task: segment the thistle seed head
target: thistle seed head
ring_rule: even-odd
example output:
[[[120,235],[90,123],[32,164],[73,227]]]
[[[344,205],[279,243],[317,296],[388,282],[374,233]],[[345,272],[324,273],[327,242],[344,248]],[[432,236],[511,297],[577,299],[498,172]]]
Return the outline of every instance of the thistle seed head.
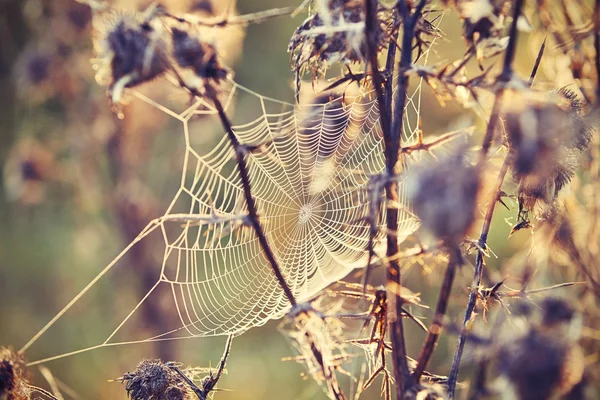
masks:
[[[296,90],[299,91],[301,75],[310,70],[313,79],[321,77],[330,65],[339,62],[343,64],[350,64],[364,61],[367,53],[364,31],[365,14],[363,2],[359,0],[331,0],[329,1],[322,1],[316,13],[308,17],[301,26],[296,29],[289,42],[288,50],[292,55],[292,66],[296,75]],[[381,10],[378,14],[379,26],[374,34],[380,50],[388,46],[390,32],[394,29],[393,20],[387,12]]]
[[[107,24],[108,28],[101,36],[97,49],[98,57],[102,65],[99,66],[99,79],[103,80],[102,75],[108,72],[109,92],[114,103],[119,103],[124,89],[134,87],[157,78],[165,72],[169,66],[167,45],[163,38],[162,25],[158,23],[151,17],[143,18],[137,15],[122,14],[117,16],[111,15]]]
[[[185,69],[191,69],[196,77],[200,79],[199,85],[192,85],[202,93],[207,92],[212,95],[219,91],[220,84],[229,77],[230,72],[226,67],[221,64],[218,54],[215,48],[212,44],[200,40],[192,35],[186,30],[173,27],[172,32],[173,57],[178,67]]]
[[[574,176],[578,167],[581,154],[590,144],[593,129],[581,116],[581,104],[572,91],[561,89],[549,94],[533,93],[527,96],[521,93],[508,101],[509,106],[505,114],[506,137],[510,152],[513,179],[518,183],[518,196],[521,212],[533,212],[538,217],[543,217],[553,205],[559,191],[568,184]]]
[[[155,360],[143,360],[137,367],[135,371],[124,374],[119,380],[126,383],[126,390],[129,397],[133,400],[191,400],[193,393],[178,374],[174,371],[165,363],[157,359]]]
[[[29,377],[25,366],[24,359],[10,348],[0,347],[0,399],[5,400],[29,400],[31,392],[28,382]]]
[[[407,181],[408,193],[414,211],[421,220],[423,227],[438,238],[445,241],[449,245],[456,245],[460,243],[474,221],[478,194],[480,186],[480,175],[478,169],[466,160],[464,152],[462,150],[447,158],[439,160],[428,166],[414,172]]]

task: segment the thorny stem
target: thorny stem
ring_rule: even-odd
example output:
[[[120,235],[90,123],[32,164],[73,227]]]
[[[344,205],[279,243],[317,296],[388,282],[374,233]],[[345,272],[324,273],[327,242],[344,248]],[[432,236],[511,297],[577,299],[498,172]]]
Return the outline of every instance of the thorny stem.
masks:
[[[517,35],[517,23],[525,0],[517,0],[514,5],[508,46],[505,54],[502,72],[498,78],[499,85],[490,118],[482,146],[480,162],[480,167],[485,160],[494,137],[495,128],[499,121],[502,96],[504,92],[504,84],[511,80],[513,74],[512,65],[516,51]],[[487,209],[478,243],[479,250],[477,255],[473,282],[472,282],[463,322],[463,327],[471,320],[476,303],[477,295],[482,278],[485,254],[484,250],[487,245],[487,240],[495,207],[500,195],[502,185],[509,167],[510,158],[506,156],[498,176],[493,192],[493,196]],[[467,337],[464,332],[461,332],[455,352],[448,381],[448,398],[453,400],[463,351]]]
[[[500,112],[502,97],[506,83],[510,82],[513,76],[513,72],[512,65],[516,51],[517,37],[517,23],[525,0],[517,0],[514,5],[513,12],[513,18],[509,32],[509,42],[505,54],[502,71],[498,78],[497,83],[496,96],[493,107],[492,112],[482,144],[481,161],[484,161],[486,156],[493,141],[496,126],[500,118]]]
[[[377,57],[376,26],[377,22],[377,2],[372,0],[366,0],[366,31],[369,63],[370,63],[381,116],[380,121],[385,143],[386,177],[396,176],[398,168],[399,155],[401,147],[402,125],[409,77],[404,73],[412,64],[412,43],[414,36],[414,29],[428,0],[421,0],[411,17],[405,1],[400,1],[398,5],[404,28],[401,58],[399,62],[398,94],[395,103],[395,114],[392,120],[392,95],[393,73],[390,73],[386,83],[379,72]],[[402,300],[394,297],[395,311],[396,318],[390,318],[391,327],[390,336],[392,341],[394,374],[397,384],[397,397],[402,398],[406,388],[410,386],[411,378],[406,357],[407,356],[402,318]],[[388,260],[387,277],[388,286],[401,287],[400,265],[394,257],[398,252],[398,212],[396,208],[388,207],[386,217],[387,239],[387,248],[386,255]],[[397,204],[397,181],[392,179],[387,179],[385,184],[386,200],[389,204]],[[395,59],[395,46],[390,45],[386,65],[386,72],[393,72],[393,66]],[[369,247],[369,258],[373,256]]]
[[[395,59],[395,46],[389,45],[386,69],[389,74],[388,80],[384,83],[383,78],[379,72],[377,57],[376,27],[377,21],[377,8],[378,2],[373,0],[366,0],[366,32],[369,56],[381,117],[380,122],[385,142],[386,177],[395,176],[396,166],[398,159],[401,132],[396,133],[391,129],[393,122],[391,118],[392,112],[392,98],[393,66]],[[390,318],[391,329],[390,334],[393,349],[392,359],[397,391],[397,398],[402,398],[406,387],[410,380],[410,373],[406,357],[406,351],[402,318],[402,302],[400,298],[390,303],[395,305],[396,318]],[[390,258],[398,253],[397,231],[398,227],[398,210],[388,207],[386,220],[387,234],[387,249],[386,256]],[[396,259],[388,262],[387,277],[388,284],[393,283],[399,286],[401,282],[399,263]],[[389,203],[397,201],[397,181],[388,179],[385,184],[386,198]],[[407,58],[404,53],[408,53],[408,62],[410,66],[412,34],[406,35],[406,26],[407,20],[405,20],[405,37],[409,37],[409,46],[403,46],[403,59]],[[402,119],[406,90],[405,85],[402,96],[402,104],[397,105],[403,111],[398,118]],[[399,80],[407,84],[408,78],[403,76],[401,70]]]
[[[212,100],[218,113],[220,120],[228,135],[228,137],[234,149],[237,164],[242,184],[245,200],[248,210],[248,215],[249,223],[257,235],[260,245],[273,271],[278,282],[285,294],[292,307],[296,306],[297,302],[285,279],[260,223],[259,217],[256,205],[255,200],[252,194],[250,180],[247,166],[245,158],[246,150],[240,143],[233,131],[231,123],[224,110],[221,103],[217,98],[213,98]]]
[[[537,56],[536,59],[534,66],[530,75],[530,78],[528,82],[530,88],[533,84],[534,80],[538,70],[545,50],[547,37],[545,38],[541,46]]]
[[[485,134],[481,150],[480,160],[480,164],[484,163],[485,161],[494,137],[494,133],[497,125],[500,119],[500,112],[503,95],[504,91],[501,87],[496,94],[492,109],[490,118]]]
[[[404,0],[400,0],[398,5],[403,27],[402,49],[398,69],[399,73],[397,95],[394,105],[394,114],[391,131],[384,133],[386,172],[387,177],[396,176],[400,167],[399,160],[404,115],[409,77],[405,72],[410,68],[412,61],[412,45],[415,29],[427,0],[421,0],[411,16],[408,5]],[[390,336],[393,348],[392,357],[396,382],[396,390],[397,398],[401,399],[412,381],[407,361],[407,355],[402,317],[402,299],[397,296],[393,296],[393,306],[392,315],[396,314],[396,318],[391,318]],[[388,207],[386,217],[387,239],[387,248],[386,255],[388,259],[387,278],[388,287],[402,287],[400,267],[398,260],[393,258],[398,252],[398,208]],[[397,204],[398,196],[398,182],[394,180],[388,180],[385,187],[387,204]]]
[[[475,306],[482,279],[483,269],[485,263],[484,256],[485,258],[484,250],[487,245],[487,240],[490,229],[492,219],[496,205],[500,196],[502,186],[509,167],[510,161],[508,155],[504,160],[503,164],[500,170],[494,187],[492,191],[493,195],[486,211],[482,228],[478,242],[478,251],[475,268],[473,281],[471,285],[470,291],[463,322],[463,327],[471,320]],[[462,354],[467,337],[465,330],[460,333],[457,347],[454,356],[450,374],[448,380],[448,392],[449,400],[453,398],[458,376]]]
[[[513,74],[512,65],[516,51],[517,37],[517,28],[518,20],[525,0],[516,0],[513,9],[512,21],[510,26],[509,35],[509,42],[505,54],[503,68],[502,72],[499,78],[502,82],[507,82],[511,79]]]
[[[381,116],[380,121],[382,131],[386,137],[390,133],[391,126],[393,73],[396,51],[396,46],[389,45],[386,62],[385,71],[388,77],[385,80],[379,69],[378,59],[377,26],[378,22],[377,15],[378,1],[370,0],[365,0],[365,32],[367,41],[368,61],[372,70],[373,81],[376,92],[378,104]],[[365,289],[368,282],[373,259],[376,255],[374,251],[374,242],[378,229],[377,222],[380,204],[381,183],[375,179],[372,196],[370,202],[371,206],[369,212],[370,234],[368,245],[368,260],[364,278],[364,283]],[[396,41],[398,34],[396,33]]]
[[[386,105],[390,103],[387,98],[387,91],[384,94],[384,84],[387,89],[389,83],[393,78],[390,73],[390,77],[385,81],[379,69],[378,59],[377,27],[378,22],[377,15],[378,1],[370,0],[365,0],[365,32],[367,47],[367,56],[372,72],[373,83],[375,88],[381,118],[379,119],[382,131],[384,136],[389,135],[391,119],[390,121],[391,109]],[[374,180],[370,202],[369,213],[369,224],[370,226],[368,248],[368,260],[364,278],[364,289],[368,283],[372,266],[371,265],[372,261],[375,256],[374,245],[374,241],[378,230],[377,221],[378,211],[379,213],[381,185],[378,180]],[[388,51],[388,59],[395,56],[395,46],[390,45]],[[392,50],[394,52],[391,57]]]
[[[413,372],[413,380],[418,383],[421,376],[425,370],[432,356],[435,349],[442,330],[443,321],[447,308],[456,272],[457,267],[461,264],[462,256],[459,248],[452,248],[450,251],[450,257],[443,280],[438,299],[432,324],[428,331],[427,337],[419,356],[417,365]]]

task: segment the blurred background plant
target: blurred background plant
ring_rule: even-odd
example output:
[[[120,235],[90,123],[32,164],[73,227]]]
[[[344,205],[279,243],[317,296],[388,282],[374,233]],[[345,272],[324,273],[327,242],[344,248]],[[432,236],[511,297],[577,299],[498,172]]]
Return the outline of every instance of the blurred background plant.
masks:
[[[1,2],[0,86],[4,102],[0,109],[2,184],[0,188],[0,322],[0,344],[22,345],[49,320],[152,220],[163,214],[180,183],[183,142],[180,125],[144,102],[132,101],[122,107],[108,102],[105,88],[95,81],[93,42],[103,31],[93,26],[90,7],[71,0]],[[597,100],[591,13],[592,4],[573,2],[578,8],[547,1],[537,19],[533,2],[524,12],[513,68],[519,76],[529,77],[544,40],[549,41],[534,83],[545,93],[566,86],[577,97],[552,101],[517,95],[519,101],[505,101],[505,115],[514,181],[502,186],[502,198],[510,210],[497,206],[489,236],[481,287],[477,287],[475,308],[480,316],[494,311],[487,325],[476,322],[477,337],[492,338],[506,300],[523,295],[520,289],[537,289],[565,282],[585,281],[589,284],[555,288],[551,294],[575,298],[583,320],[580,342],[588,396],[597,396],[600,314],[596,311],[600,289],[598,230],[600,223],[598,134],[591,138],[591,151],[582,145],[568,166],[559,165],[533,184],[524,177],[534,169],[525,162],[542,156],[550,166],[563,156],[548,126],[535,126],[535,122],[562,110],[578,114],[569,121],[558,119],[554,129],[579,124],[599,125],[597,111],[589,112]],[[491,108],[493,97],[476,89],[494,83],[483,78],[502,72],[503,34],[511,22],[509,5],[489,7],[487,1],[475,1],[461,8],[448,10],[441,19],[428,18],[440,28],[419,27],[444,44],[436,47],[427,67],[410,73],[428,79],[422,93],[422,130],[426,139],[475,124],[477,133],[486,131],[487,117],[479,110]],[[302,364],[315,353],[305,354],[307,336],[296,334],[310,324],[323,335],[320,344],[336,341],[340,327],[323,328],[319,317],[309,313],[304,322],[292,321],[292,347],[272,321],[237,338],[219,387],[229,389],[216,395],[224,399],[299,399],[325,396],[309,376],[319,381],[318,363],[306,374]],[[217,365],[223,352],[224,338],[204,338],[107,348],[55,361],[49,367],[63,392],[76,391],[80,398],[125,398],[123,386],[108,380],[133,370],[142,358],[158,358],[190,365]],[[286,47],[307,14],[304,10],[296,18],[284,17],[249,26],[225,26],[214,31],[217,51],[237,82],[264,95],[293,102],[297,85],[300,64],[291,69]],[[44,343],[26,356],[38,359],[90,346],[101,327],[118,324],[118,311],[154,286],[162,259],[161,238],[152,236],[133,247],[117,277],[99,284],[101,306],[83,298],[73,309],[78,322],[49,331]],[[446,183],[423,175],[428,187],[416,187],[423,225],[453,248],[464,246],[463,235],[477,237],[482,214],[491,201],[475,195],[492,191],[506,152],[496,145],[485,168],[478,164],[476,174],[466,167],[464,189],[469,201],[455,201],[468,210],[456,216],[459,225],[438,226],[451,211],[425,200],[436,198],[426,192],[451,193]],[[420,293],[420,304],[433,305],[437,301],[443,268],[450,262],[444,252],[421,251],[402,260],[404,286]],[[503,342],[492,348],[485,344],[466,349],[461,375],[475,394],[487,391],[471,373],[492,362],[478,353],[492,354],[512,365],[522,362]],[[460,325],[477,261],[469,254],[457,270],[446,321]],[[147,304],[135,333],[148,338],[165,332],[178,317],[160,296]],[[206,18],[232,12],[227,1],[169,0],[161,3],[174,15],[190,11]],[[442,336],[426,373],[448,375],[459,327]],[[141,88],[142,93],[170,104],[187,102],[189,95],[159,80]],[[254,0],[235,3],[235,12],[241,15],[285,6],[298,7],[299,1]],[[196,146],[209,152],[223,131],[215,120],[201,118],[203,136],[196,138]],[[406,324],[406,349],[416,359],[425,335],[419,324]],[[446,62],[460,60],[466,50],[464,37],[477,62],[456,63],[448,70],[436,70]],[[111,5],[120,10],[145,10],[147,2],[111,1]],[[235,105],[235,116],[256,118],[254,107],[242,101]],[[549,325],[543,314],[527,338],[548,348],[535,334]],[[338,371],[347,354],[332,344],[333,370]],[[561,194],[561,212],[553,212],[559,189],[571,179],[570,192]],[[345,305],[322,300],[328,313],[346,313]],[[524,374],[500,364],[499,369],[508,380]],[[385,283],[385,271],[375,268],[370,284]],[[380,383],[371,386],[361,398],[379,398]],[[293,354],[293,346],[299,346],[301,363],[280,362]],[[371,354],[385,357],[385,349],[370,350],[371,343],[359,343]],[[465,83],[470,76],[481,76],[472,93]],[[524,83],[514,79],[503,83],[509,91]],[[32,378],[36,385],[45,386],[41,372]],[[453,170],[462,169],[462,161],[447,161]],[[381,367],[381,361],[371,359],[370,371]],[[410,238],[407,247],[419,246],[420,239]],[[529,311],[515,311],[516,317],[534,315]],[[345,293],[357,297],[361,289],[353,288]],[[473,106],[475,93],[483,107]],[[537,189],[551,181],[551,188]],[[360,283],[361,275],[349,278]],[[418,315],[434,316],[429,310]],[[346,49],[350,58],[359,56]],[[303,91],[313,90],[306,82]]]

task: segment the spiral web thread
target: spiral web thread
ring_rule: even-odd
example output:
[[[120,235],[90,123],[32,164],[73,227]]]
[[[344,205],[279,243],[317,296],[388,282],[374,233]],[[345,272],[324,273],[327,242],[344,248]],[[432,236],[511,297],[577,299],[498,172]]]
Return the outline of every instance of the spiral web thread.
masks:
[[[383,141],[375,92],[371,89],[358,95],[333,98],[326,103],[297,106],[260,95],[232,81],[223,101],[225,110],[231,110],[234,97],[240,95],[251,98],[263,112],[254,120],[234,126],[234,131],[242,144],[265,144],[265,151],[250,152],[247,157],[253,193],[264,230],[288,284],[299,300],[308,299],[330,284],[346,276],[352,269],[366,266],[369,228],[363,220],[368,210],[369,194],[366,189],[370,178],[384,170]],[[193,148],[194,135],[202,135],[200,125],[197,133],[189,127],[190,120],[200,115],[215,115],[216,111],[207,100],[197,99],[192,106],[178,113],[137,92],[133,95],[181,123],[185,144],[181,184],[165,214],[154,220],[66,306],[20,350],[25,351],[57,321],[135,245],[157,229],[161,231],[165,246],[160,278],[103,343],[30,363],[32,365],[107,346],[239,333],[280,317],[289,309],[289,304],[251,230],[233,228],[246,212],[239,177],[232,159],[233,151],[226,135],[207,154],[200,154]],[[119,342],[112,339],[159,286],[169,286],[182,325],[163,334],[142,340]],[[407,97],[403,144],[415,143],[418,137],[422,79]],[[418,222],[407,207],[399,211],[399,242],[417,229]],[[405,187],[399,182],[399,204],[406,205]],[[385,208],[382,204],[378,225],[384,228]],[[382,233],[375,242],[381,246]],[[421,59],[427,61],[428,48]]]

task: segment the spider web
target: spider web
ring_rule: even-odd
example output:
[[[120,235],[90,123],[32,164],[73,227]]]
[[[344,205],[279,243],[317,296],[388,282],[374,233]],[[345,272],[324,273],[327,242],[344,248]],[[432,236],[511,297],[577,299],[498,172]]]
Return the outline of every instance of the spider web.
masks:
[[[374,91],[370,89],[354,96],[335,97],[325,102],[299,106],[260,95],[232,81],[223,98],[224,109],[231,114],[235,97],[249,98],[260,111],[257,118],[234,125],[233,129],[240,142],[249,145],[265,144],[262,151],[249,152],[247,159],[252,188],[263,228],[288,284],[299,301],[308,299],[330,284],[345,277],[353,269],[366,266],[369,226],[364,222],[370,197],[367,188],[370,177],[384,171],[383,137],[379,123],[378,105]],[[165,246],[160,278],[106,339],[100,344],[30,363],[32,365],[106,346],[241,333],[284,315],[290,307],[252,230],[234,227],[246,212],[241,184],[233,159],[233,150],[225,134],[209,153],[202,154],[195,148],[194,139],[203,135],[204,124],[190,126],[190,122],[202,115],[215,115],[216,111],[208,101],[197,98],[192,106],[179,113],[138,92],[133,92],[134,96],[181,123],[185,146],[180,187],[163,216],[150,222],[142,232],[43,328],[22,348],[21,353],[31,346],[138,243],[153,232],[160,231]],[[158,293],[158,287],[167,287],[171,294],[181,325],[161,335],[134,341],[115,341],[115,336],[150,297]],[[402,143],[415,143],[418,136],[422,80],[407,96]],[[419,223],[407,207],[399,210],[398,241],[416,231]],[[400,181],[398,194],[399,204],[407,206],[405,186]],[[382,204],[378,224],[384,229],[386,208]],[[383,234],[376,238],[377,249],[381,250]],[[427,59],[429,48],[422,59]]]

